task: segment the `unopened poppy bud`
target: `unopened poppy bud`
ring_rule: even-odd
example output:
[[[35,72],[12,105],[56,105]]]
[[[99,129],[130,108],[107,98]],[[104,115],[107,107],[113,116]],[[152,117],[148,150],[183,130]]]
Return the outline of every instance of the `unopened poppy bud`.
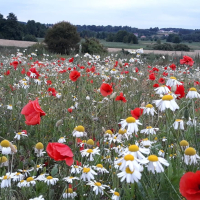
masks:
[[[56,122],[56,127],[60,126],[61,124],[62,126],[63,120],[61,119]]]

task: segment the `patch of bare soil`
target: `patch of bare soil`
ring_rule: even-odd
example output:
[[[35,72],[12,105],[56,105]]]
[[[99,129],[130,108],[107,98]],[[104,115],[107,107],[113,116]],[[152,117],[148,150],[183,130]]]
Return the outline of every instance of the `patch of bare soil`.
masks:
[[[19,47],[26,48],[33,45],[37,43],[37,42],[24,41],[14,40],[10,40],[0,39],[0,46],[10,46]]]
[[[153,50],[144,50],[144,54],[152,53],[156,54],[160,54],[164,55],[168,54],[169,55],[181,55],[194,56],[198,54],[200,54],[200,50],[195,50],[190,52],[178,51],[169,51]],[[108,48],[108,52],[112,52],[115,53],[122,50],[120,49],[122,48]],[[129,50],[133,50],[131,49],[123,49],[127,51]]]

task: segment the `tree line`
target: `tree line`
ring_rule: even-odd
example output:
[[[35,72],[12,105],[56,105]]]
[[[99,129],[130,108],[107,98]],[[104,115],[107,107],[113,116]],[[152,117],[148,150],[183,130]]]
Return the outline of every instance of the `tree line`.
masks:
[[[47,30],[47,28],[45,25],[38,22],[36,22],[33,20],[28,20],[28,22],[27,23],[21,22],[18,21],[17,16],[13,13],[9,13],[7,17],[5,19],[4,17],[1,13],[0,16],[0,39],[19,40],[33,41],[37,41],[37,38],[44,38]]]

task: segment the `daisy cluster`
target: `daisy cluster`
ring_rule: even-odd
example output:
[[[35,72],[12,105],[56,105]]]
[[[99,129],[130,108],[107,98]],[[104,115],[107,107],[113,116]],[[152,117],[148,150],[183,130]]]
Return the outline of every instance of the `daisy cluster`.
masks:
[[[2,191],[9,191],[10,199],[14,197],[25,199],[104,199],[108,198],[113,200],[126,199],[143,199],[147,196],[151,199],[162,198],[166,191],[175,199],[181,199],[178,188],[178,182],[185,171],[197,169],[199,164],[199,97],[200,99],[198,77],[199,69],[190,56],[184,56],[177,65],[174,64],[175,60],[167,61],[165,57],[160,57],[155,66],[150,66],[147,59],[143,59],[143,49],[129,51],[129,56],[122,58],[120,54],[113,54],[105,56],[85,54],[68,58],[52,56],[44,53],[39,60],[37,52],[27,55],[27,52],[13,54],[9,57],[2,55],[0,59],[1,67],[0,81],[2,85],[0,89],[0,109],[1,113],[0,122],[1,127],[0,148],[0,179]],[[18,197],[13,191],[19,191]],[[31,190],[32,195],[28,194]]]

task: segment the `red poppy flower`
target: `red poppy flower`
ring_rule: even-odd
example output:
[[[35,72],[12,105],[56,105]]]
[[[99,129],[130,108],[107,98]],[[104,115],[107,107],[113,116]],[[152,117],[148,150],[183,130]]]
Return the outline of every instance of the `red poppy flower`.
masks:
[[[51,87],[53,88],[50,87],[50,89],[49,87],[47,91],[49,92],[49,95],[56,96],[57,92],[55,89],[56,88]]]
[[[14,61],[13,60],[12,65],[14,68],[16,70],[19,63],[17,62],[19,61]]]
[[[180,180],[179,189],[181,194],[188,200],[199,200],[200,198],[200,171],[195,172],[197,173],[189,172],[185,173],[181,178]]]
[[[81,75],[80,72],[79,72],[75,70],[73,71],[71,71],[69,76],[70,80],[74,81],[73,82],[77,81],[77,80],[80,76]]]
[[[8,70],[3,74],[7,76],[10,75],[10,70]]]
[[[159,83],[164,84],[165,84],[165,79],[161,77],[158,81]]]
[[[200,82],[198,81],[194,81],[194,86],[200,85]]]
[[[164,71],[162,75],[164,76],[168,76],[168,73],[165,72]]]
[[[51,85],[52,83],[52,81],[51,80],[47,80],[46,83],[47,85]]]
[[[126,98],[123,96],[123,93],[119,93],[121,94],[115,98],[115,101],[120,101],[127,102]]]
[[[174,71],[176,70],[176,65],[175,64],[171,64],[169,67]]]
[[[102,95],[106,97],[107,96],[111,94],[112,94],[113,91],[112,86],[106,83],[103,83],[100,88],[100,91]]]
[[[157,83],[156,83],[152,86],[155,88],[159,87],[160,85]]]
[[[28,76],[32,78],[38,79],[40,75],[39,74],[36,69],[37,68],[32,67],[32,69],[31,67],[27,73]]]
[[[25,74],[26,72],[24,68],[21,70],[21,74]]]
[[[71,113],[72,113],[73,109],[72,108],[68,108],[68,112]]]
[[[167,70],[167,65],[165,68],[164,66],[164,70]]]
[[[69,166],[71,166],[73,163],[73,154],[69,146],[65,145],[66,144],[59,143],[55,142],[57,143],[48,143],[46,150],[48,155],[50,156],[48,157],[50,157],[56,161],[61,161],[65,160],[66,164]]]
[[[183,56],[183,59],[180,59],[180,63],[181,65],[185,64],[186,65],[193,66],[194,62],[192,58],[188,56]]]
[[[69,61],[70,63],[74,61],[74,58],[73,57],[69,59]]]
[[[136,73],[140,70],[136,67],[135,70]]]
[[[45,115],[46,114],[41,108],[39,104],[38,99],[37,99],[33,101],[30,100],[28,104],[24,106],[24,107],[21,112],[21,114],[25,115],[25,119],[26,119],[25,123],[28,125],[33,125],[40,124],[41,117],[40,119],[40,117]]]
[[[139,119],[142,114],[143,114],[143,109],[138,107],[138,108],[133,109],[135,110],[131,110],[131,114],[135,119]]]
[[[155,73],[155,71],[159,72],[159,69],[155,67],[152,69]]]
[[[175,93],[177,95],[178,95],[177,99],[181,99],[181,98],[185,97],[185,90],[183,85],[177,85],[177,87]]]
[[[149,80],[155,80],[155,76],[154,73],[151,73],[149,76]]]

